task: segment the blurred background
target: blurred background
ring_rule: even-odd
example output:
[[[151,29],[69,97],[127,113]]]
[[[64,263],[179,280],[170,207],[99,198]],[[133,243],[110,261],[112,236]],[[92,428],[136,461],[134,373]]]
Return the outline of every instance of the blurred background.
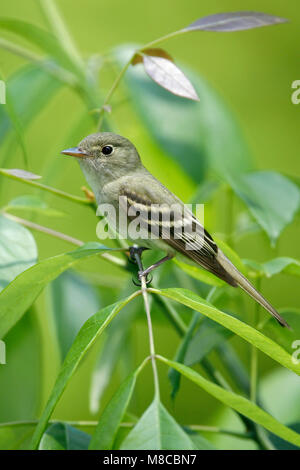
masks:
[[[262,0],[256,1],[211,0],[207,6],[196,0],[132,1],[58,0],[57,4],[67,27],[88,67],[98,77],[99,107],[117,73],[121,45],[145,43],[190,24],[199,17],[220,12],[246,10],[260,11],[289,19],[287,24],[227,34],[221,33],[197,32],[179,36],[162,44],[178,64],[183,64],[190,79],[199,75],[236,124],[246,153],[238,156],[245,169],[272,170],[299,181],[300,177],[299,147],[300,143],[299,122],[300,107],[291,103],[292,81],[300,79],[299,58],[300,9],[297,1]],[[110,304],[134,290],[130,275],[104,261],[86,261],[79,264],[78,272],[66,273],[49,286],[22,320],[7,336],[7,365],[0,365],[0,422],[37,419],[45,405],[64,356],[79,326],[101,306]],[[18,89],[19,97],[26,107],[19,113],[28,159],[28,170],[43,177],[41,182],[81,196],[81,186],[86,184],[77,162],[59,154],[62,149],[75,145],[88,134],[95,131],[93,116],[83,99],[73,90],[56,82],[37,83],[35,91],[27,88],[26,77]],[[203,133],[195,120],[195,112],[184,107],[183,114],[192,130],[187,139],[195,139],[195,154],[191,154],[192,142],[184,142],[181,148],[194,162],[190,168],[157,137],[157,128],[163,129],[171,108],[165,92],[157,91],[157,104],[161,95],[166,111],[157,111],[142,86],[135,88],[131,71],[112,100],[111,127],[135,143],[147,168],[186,202],[191,201],[207,180],[223,186],[221,175],[203,159],[200,139]],[[123,310],[107,334],[89,353],[63,395],[53,417],[62,420],[95,420],[122,380],[148,353],[148,336],[144,311],[139,298],[132,307]],[[228,237],[228,204],[221,189],[210,193],[205,209],[206,229],[230,244],[241,257],[262,262],[281,256],[300,259],[298,215],[285,228],[273,247],[265,232],[257,228],[231,241]],[[176,400],[172,403],[166,367],[159,367],[163,402],[180,424],[197,424],[239,427],[236,417],[219,403],[194,385],[183,380]],[[259,389],[267,409],[286,424],[300,419],[299,382],[292,374],[277,367],[272,360],[259,354]],[[85,241],[96,241],[96,218],[92,210],[46,194],[48,206],[65,213],[60,217],[30,212],[15,214]],[[261,281],[264,294],[278,308],[299,308],[299,279],[283,274]],[[1,17],[17,18],[50,30],[44,14],[36,0],[1,0]],[[167,357],[174,358],[180,339],[161,311],[153,303],[153,313],[156,350]],[[133,415],[140,416],[152,399],[152,373],[148,367],[139,378],[130,409]],[[1,167],[24,168],[24,152],[12,131],[0,144]],[[158,276],[159,285],[187,287],[201,294],[207,292],[207,286],[187,276],[183,280],[174,267],[165,267]],[[74,249],[70,244],[34,231],[39,260]],[[0,48],[0,77],[10,83],[29,61]],[[1,208],[18,196],[31,194],[46,197],[19,182],[0,177]],[[220,448],[254,448],[254,444],[231,437],[206,433],[205,437]],[[234,294],[228,293],[225,303],[247,320],[255,308],[252,301],[242,297],[241,312]],[[1,28],[1,36],[40,55],[42,50],[13,32]],[[237,338],[230,338],[229,343],[238,353],[245,368],[249,370],[249,346]],[[232,209],[237,221],[245,211],[244,202],[235,197]],[[223,150],[220,139],[218,165],[226,167],[231,148]],[[178,306],[179,312],[188,321],[192,313]],[[212,351],[212,360],[222,368],[220,357]],[[213,137],[218,148],[218,125],[213,128]],[[174,143],[178,137],[174,121]],[[206,102],[200,91],[200,101]]]

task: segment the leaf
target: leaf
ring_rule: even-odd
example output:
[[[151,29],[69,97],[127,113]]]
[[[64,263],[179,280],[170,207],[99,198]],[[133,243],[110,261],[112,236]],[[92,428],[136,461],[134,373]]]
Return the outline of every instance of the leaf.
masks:
[[[138,374],[142,370],[144,363],[133,372],[123,383],[119,388],[104,410],[101,416],[91,441],[89,449],[100,450],[107,450],[112,449],[119,427],[123,419],[132,396]]]
[[[222,240],[216,237],[214,237],[215,242],[216,242],[219,247],[229,259],[236,267],[239,271],[246,276],[249,274],[247,268],[237,253],[227,244]]]
[[[30,419],[35,416],[39,409],[42,393],[44,376],[41,372],[44,366],[44,362],[42,357],[41,332],[40,322],[38,321],[37,314],[33,309],[29,309],[18,324],[5,336],[6,360],[6,365],[0,365],[0,388],[1,392],[0,409],[1,422],[7,422],[20,421]],[[13,440],[13,435],[9,446],[17,445]],[[1,427],[0,429],[0,438],[1,436]]]
[[[279,422],[274,418],[255,404],[244,397],[237,394],[231,391],[224,389],[218,385],[213,383],[206,379],[189,367],[183,365],[169,360],[158,355],[157,358],[169,366],[174,368],[187,378],[196,384],[218,400],[233,409],[282,438],[296,445],[300,446],[300,435]]]
[[[159,85],[175,95],[196,101],[200,100],[193,86],[189,80],[179,68],[172,62],[166,58],[147,55],[143,55],[143,63],[145,71],[151,79]]]
[[[124,80],[133,107],[137,112],[139,120],[159,145],[162,150],[180,164],[182,169],[198,184],[203,180],[205,172],[212,168],[222,180],[228,180],[229,175],[238,174],[242,171],[248,171],[252,169],[247,146],[231,112],[227,108],[219,96],[201,76],[180,65],[182,69],[192,81],[198,96],[201,96],[201,104],[188,100],[184,100],[155,85],[143,72],[140,67],[132,67],[127,70]],[[121,67],[133,55],[136,48],[127,45],[116,49],[114,54]]]
[[[74,69],[74,64],[69,57],[62,46],[53,34],[47,31],[46,31],[35,25],[15,18],[2,18],[0,20],[0,28],[22,37],[44,51],[44,53],[55,58],[64,66],[71,69]]]
[[[293,445],[281,438],[280,438],[273,434],[271,434],[268,436],[274,446],[277,450],[300,450],[300,446]],[[300,433],[300,424],[299,422],[289,425],[288,427],[298,433]]]
[[[0,450],[23,450],[27,449],[30,440],[34,431],[36,424],[31,422],[25,423],[23,424],[19,423],[15,424],[10,422],[11,423],[0,423]]]
[[[0,171],[1,174],[7,174],[21,178],[27,180],[36,180],[41,178],[41,176],[35,174],[22,169],[6,169],[2,168]]]
[[[215,286],[217,287],[226,285],[225,284],[225,282],[218,278],[214,275],[203,268],[199,265],[199,266],[183,262],[183,258],[179,259],[174,257],[173,261],[175,264],[187,274],[195,279],[196,279],[209,285]]]
[[[40,112],[58,90],[61,85],[59,81],[45,72],[37,65],[30,65],[21,68],[7,80],[6,85],[16,115],[20,121],[23,130],[38,116]],[[12,124],[4,106],[0,106],[0,138],[2,142],[12,128]],[[23,92],[26,88],[26,93]]]
[[[298,187],[285,177],[278,173],[271,171],[260,171],[246,174],[231,180],[231,185],[235,192],[244,202],[258,223],[268,235],[273,245],[283,230],[293,219],[299,207],[300,201],[300,193]]]
[[[61,359],[64,359],[78,332],[83,323],[93,314],[99,310],[100,306],[99,296],[94,288],[79,275],[76,273],[67,271],[63,273],[51,283],[49,293],[52,316],[54,321]]]
[[[129,335],[140,306],[138,302],[128,304],[126,311],[126,315],[122,316],[118,319],[118,323],[112,323],[108,328],[103,348],[102,348],[98,357],[93,371],[90,390],[90,409],[93,414],[98,413],[101,403],[102,397],[109,383],[117,365],[120,359],[124,355],[123,353],[126,348],[126,342],[128,341]]]
[[[267,277],[271,277],[275,275],[283,272],[292,275],[296,276],[300,276],[300,262],[292,258],[286,257],[279,257],[271,260],[267,262],[261,264],[262,269],[266,276]]]
[[[7,212],[22,212],[27,211],[52,217],[61,217],[67,215],[61,211],[54,209],[50,208],[47,203],[37,196],[31,195],[23,195],[25,196],[20,196],[10,201],[4,209]]]
[[[289,20],[260,12],[242,11],[240,12],[231,12],[215,14],[204,17],[197,20],[182,30],[187,32],[190,31],[203,30],[221,32],[229,32],[250,29],[259,27],[287,22]]]
[[[181,427],[176,422],[161,403],[156,398],[142,416],[138,422],[122,443],[121,450],[184,450],[195,449],[195,445]]]
[[[276,321],[272,320],[272,318],[268,318],[266,322],[262,324],[263,326],[263,332],[266,334],[274,341],[292,354],[295,352],[296,345],[298,345],[297,341],[299,340],[300,336],[300,310],[295,308],[285,308],[280,310],[280,314],[283,314],[285,319],[294,326],[292,330],[290,330],[281,328]]]
[[[232,316],[227,314],[216,308],[203,299],[192,292],[185,289],[173,288],[160,290],[151,288],[148,291],[177,301],[203,314],[236,334],[254,346],[285,367],[300,375],[300,364],[294,364],[291,355],[269,338],[257,330],[245,323]]]
[[[50,417],[68,383],[76,370],[81,360],[96,340],[120,310],[128,304],[139,293],[135,293],[125,299],[102,309],[87,320],[80,330],[73,343],[64,361],[53,388],[34,434],[31,444],[31,449],[37,449],[42,435],[46,427]]]
[[[33,236],[26,228],[15,222],[10,220],[4,216],[0,216],[0,291],[17,276],[24,271],[37,262],[38,253],[37,252],[37,247]]]
[[[135,54],[131,62],[132,65],[136,65],[140,63],[143,63],[143,55],[145,55],[155,57],[161,57],[166,59],[170,61],[173,61],[172,57],[164,50],[160,48],[149,48],[141,50],[139,53]]]
[[[221,325],[213,321],[206,317],[201,323],[195,334],[189,343],[188,346],[185,357],[183,362],[187,365],[192,365],[199,362],[217,346],[232,336],[232,332]]]
[[[188,432],[188,430],[186,430],[188,433],[190,438],[193,442],[195,446],[196,449],[201,450],[217,450],[215,446],[209,441],[203,437],[200,433],[192,432]]]
[[[200,315],[197,311],[194,315],[182,340],[176,353],[174,360],[177,362],[183,363],[185,361],[186,353],[189,347],[190,342],[195,328],[199,320]],[[174,400],[179,389],[180,385],[180,374],[176,371],[174,369],[170,369],[168,373],[168,377],[172,386],[171,394],[171,398]]]
[[[36,264],[21,274],[0,293],[0,338],[4,336],[17,322],[22,316],[34,301],[46,285],[64,271],[77,264],[80,260],[95,256],[111,249],[97,243],[88,243],[78,249],[71,252],[46,259]]]
[[[86,433],[79,430],[74,427],[64,423],[56,422],[58,423],[51,424],[47,430],[43,435],[39,446],[39,450],[87,450],[91,437]]]

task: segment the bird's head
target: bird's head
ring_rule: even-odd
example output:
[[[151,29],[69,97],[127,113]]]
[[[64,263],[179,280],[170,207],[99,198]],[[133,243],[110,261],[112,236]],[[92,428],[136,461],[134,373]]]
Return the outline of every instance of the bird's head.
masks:
[[[87,178],[90,180],[92,176],[97,176],[98,180],[103,180],[103,184],[110,181],[134,172],[141,164],[139,155],[134,145],[127,139],[119,135],[108,132],[90,134],[80,142],[77,147],[67,149],[60,152],[64,155],[70,155],[77,158]]]

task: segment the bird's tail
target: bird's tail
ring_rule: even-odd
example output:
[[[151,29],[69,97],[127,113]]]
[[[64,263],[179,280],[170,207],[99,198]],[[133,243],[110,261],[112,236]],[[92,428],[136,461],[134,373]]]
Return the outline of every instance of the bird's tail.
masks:
[[[233,279],[237,285],[243,289],[246,292],[255,300],[277,320],[281,326],[287,327],[288,329],[292,329],[289,325],[279,314],[274,308],[255,288],[250,282],[231,262],[220,249],[218,251],[217,260],[226,271]]]

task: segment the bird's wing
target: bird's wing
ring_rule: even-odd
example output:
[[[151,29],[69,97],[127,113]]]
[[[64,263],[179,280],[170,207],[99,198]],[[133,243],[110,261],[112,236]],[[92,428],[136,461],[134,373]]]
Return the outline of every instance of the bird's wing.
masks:
[[[223,267],[217,259],[218,247],[210,235],[203,227],[191,211],[188,210],[179,199],[178,199],[163,186],[158,188],[164,192],[163,202],[157,200],[156,194],[162,194],[161,191],[149,191],[146,185],[142,187],[140,186],[133,191],[124,185],[120,190],[120,195],[126,197],[127,205],[127,210],[131,209],[133,218],[138,214],[140,220],[143,224],[143,228],[147,230],[149,234],[154,233],[168,245],[177,251],[233,286],[238,286],[233,278]],[[175,210],[173,205],[177,205]]]

